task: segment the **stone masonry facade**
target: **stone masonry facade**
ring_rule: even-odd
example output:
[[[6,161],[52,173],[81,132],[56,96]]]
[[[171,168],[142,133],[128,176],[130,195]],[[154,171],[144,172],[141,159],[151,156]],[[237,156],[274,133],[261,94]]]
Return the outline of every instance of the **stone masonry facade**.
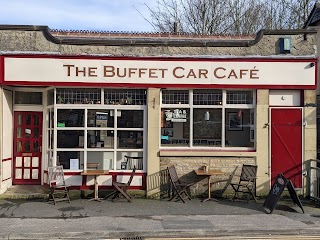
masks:
[[[316,31],[265,31],[260,33],[255,36],[231,36],[227,37],[211,36],[200,37],[194,36],[169,36],[143,34],[138,37],[133,37],[127,34],[119,34],[116,36],[108,34],[90,35],[90,32],[86,32],[76,35],[69,35],[62,32],[52,31],[48,29],[32,27],[20,28],[15,29],[0,25],[0,53],[5,54],[48,54],[52,55],[113,56],[140,57],[212,57],[223,58],[232,57],[236,58],[265,57],[288,57],[285,55],[279,55],[279,38],[290,35],[292,48],[290,57],[307,57],[314,56],[316,52]],[[191,189],[192,195],[199,195],[207,189],[207,179],[196,176],[193,170],[198,168],[203,165],[207,165],[212,169],[216,168],[225,172],[225,176],[213,177],[213,189],[223,189],[229,178],[229,174],[238,166],[236,175],[240,175],[241,165],[245,163],[259,165],[259,160],[254,155],[226,156],[215,152],[210,156],[164,156],[160,156],[160,171],[165,169],[170,165],[175,165],[180,176],[187,181],[195,182]],[[137,45],[136,38],[139,38],[143,43]],[[69,38],[70,44],[63,43]],[[81,42],[87,38],[88,43]],[[228,194],[230,187],[224,193]],[[159,42],[152,42],[155,38]],[[126,44],[119,44],[125,40]],[[177,44],[171,43],[176,40]],[[118,38],[119,45],[116,44]],[[112,44],[107,43],[112,40]]]

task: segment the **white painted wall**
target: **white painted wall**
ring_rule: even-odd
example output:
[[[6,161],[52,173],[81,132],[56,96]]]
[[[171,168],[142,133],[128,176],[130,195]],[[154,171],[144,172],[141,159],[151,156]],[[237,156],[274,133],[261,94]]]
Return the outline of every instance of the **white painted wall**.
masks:
[[[2,128],[1,152],[2,152],[1,157],[1,186],[0,193],[5,192],[12,184],[12,177],[13,147],[13,92],[9,90],[4,89],[2,93],[2,98],[3,102],[2,109],[2,124],[1,128]],[[3,161],[3,159],[11,159],[12,160],[7,160]]]

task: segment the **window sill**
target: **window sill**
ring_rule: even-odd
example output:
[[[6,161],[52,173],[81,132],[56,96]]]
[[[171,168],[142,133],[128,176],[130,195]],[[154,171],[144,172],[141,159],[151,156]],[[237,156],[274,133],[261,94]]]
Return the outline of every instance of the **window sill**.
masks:
[[[250,148],[245,148],[239,149],[234,148],[226,149],[227,148],[221,149],[202,149],[204,148],[198,149],[190,149],[182,148],[178,149],[176,148],[174,149],[160,149],[159,153],[160,157],[165,156],[179,156],[183,157],[194,156],[256,156],[256,149]]]

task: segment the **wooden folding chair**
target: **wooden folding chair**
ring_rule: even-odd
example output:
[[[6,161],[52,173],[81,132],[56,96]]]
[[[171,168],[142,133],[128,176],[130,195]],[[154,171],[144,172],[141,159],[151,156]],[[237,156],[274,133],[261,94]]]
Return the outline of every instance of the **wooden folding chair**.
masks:
[[[134,176],[135,175],[136,167],[134,166],[131,174],[129,179],[127,183],[123,183],[114,181],[112,184],[115,189],[115,191],[114,191],[105,197],[105,199],[111,197],[112,195],[112,200],[115,201],[119,201],[121,197],[127,198],[126,199],[130,202],[132,202],[133,197],[127,191],[129,187],[130,186]]]
[[[70,186],[66,185],[64,177],[63,166],[57,166],[53,167],[48,167],[48,174],[49,192],[49,201],[53,201],[54,204],[59,201],[68,201],[70,204],[69,191],[69,187]]]
[[[184,197],[187,197],[190,201],[191,199],[191,198],[187,191],[192,184],[193,186],[193,183],[187,183],[180,180],[177,174],[176,169],[174,165],[167,167],[173,192],[172,195],[172,197],[168,200],[171,201],[174,199],[179,199],[183,202],[185,203]]]
[[[223,188],[216,191],[216,192],[217,197],[222,197],[224,193],[228,188],[231,183],[236,172],[239,167],[240,166],[236,166],[234,170],[229,174],[228,178],[219,179],[214,181],[210,183],[211,185],[219,183],[225,182],[225,184]]]
[[[257,171],[257,166],[255,165],[251,165],[243,164],[241,174],[239,180],[239,182],[235,183],[230,183],[235,193],[234,192],[233,202],[236,198],[240,199],[240,194],[243,196],[247,195],[247,203],[252,195],[252,197],[257,203],[257,200],[255,194],[256,181]]]

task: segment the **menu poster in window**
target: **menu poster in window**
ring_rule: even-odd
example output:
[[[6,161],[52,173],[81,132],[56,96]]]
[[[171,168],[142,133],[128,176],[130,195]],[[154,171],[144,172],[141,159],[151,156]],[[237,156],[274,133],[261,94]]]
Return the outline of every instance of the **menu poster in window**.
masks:
[[[70,159],[70,170],[79,170],[79,159]]]

